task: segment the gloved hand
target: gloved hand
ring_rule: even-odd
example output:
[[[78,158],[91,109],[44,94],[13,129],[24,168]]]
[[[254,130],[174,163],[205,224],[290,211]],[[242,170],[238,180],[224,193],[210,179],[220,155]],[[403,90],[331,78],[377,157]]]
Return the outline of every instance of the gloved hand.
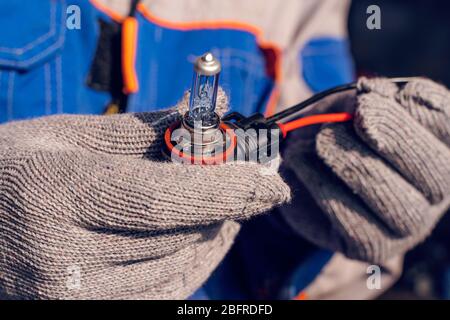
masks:
[[[6,294],[15,298],[115,298],[186,298],[205,281],[230,247],[240,225],[231,221],[249,218],[289,199],[290,191],[278,174],[270,175],[257,164],[243,163],[204,166],[175,164],[162,160],[161,147],[162,135],[167,126],[180,117],[180,111],[187,109],[187,97],[176,108],[160,112],[103,116],[81,116],[61,115],[11,123],[0,126],[0,287]],[[218,99],[219,108],[224,108],[227,102],[222,92]]]
[[[410,82],[401,89],[386,79],[361,79],[358,84],[355,116],[353,123],[324,125],[317,135],[311,134],[313,144],[301,138],[301,130],[291,138],[285,161],[301,183],[293,187],[294,201],[282,209],[283,215],[290,225],[301,235],[320,246],[345,253],[348,257],[377,263],[385,261],[390,257],[403,253],[425,239],[450,206],[450,93],[446,88],[429,80],[421,79]],[[308,190],[315,203],[320,210],[299,209],[299,204],[310,196],[296,193],[304,186]]]

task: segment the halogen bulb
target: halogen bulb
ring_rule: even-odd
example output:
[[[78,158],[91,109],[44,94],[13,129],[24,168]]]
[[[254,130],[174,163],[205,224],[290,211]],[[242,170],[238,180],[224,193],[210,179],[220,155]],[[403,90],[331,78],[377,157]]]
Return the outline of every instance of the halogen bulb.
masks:
[[[215,111],[218,87],[219,76],[221,69],[221,64],[212,54],[208,52],[196,60],[194,66],[194,73],[190,97],[188,120],[189,124],[194,127],[208,127],[216,124],[217,118]]]

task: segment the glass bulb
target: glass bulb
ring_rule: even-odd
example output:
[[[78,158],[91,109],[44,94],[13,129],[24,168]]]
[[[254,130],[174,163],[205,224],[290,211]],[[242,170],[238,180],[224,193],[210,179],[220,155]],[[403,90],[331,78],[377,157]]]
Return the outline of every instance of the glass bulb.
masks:
[[[194,73],[190,95],[189,112],[188,117],[191,124],[201,125],[203,127],[211,126],[216,119],[215,111],[218,87],[219,76],[221,68],[220,62],[210,53],[207,53],[197,59],[194,65]]]

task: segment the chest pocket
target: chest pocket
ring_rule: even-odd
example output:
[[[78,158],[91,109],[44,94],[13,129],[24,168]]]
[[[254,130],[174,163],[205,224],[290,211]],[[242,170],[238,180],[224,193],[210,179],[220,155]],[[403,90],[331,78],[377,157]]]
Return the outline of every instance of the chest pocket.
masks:
[[[268,71],[267,60],[264,52],[258,43],[257,37],[252,33],[241,28],[236,28],[220,22],[214,23],[203,22],[189,23],[173,23],[169,21],[163,21],[141,11],[137,16],[139,22],[138,45],[136,57],[136,68],[140,86],[140,91],[130,97],[128,111],[149,111],[174,105],[182,96],[184,91],[190,88],[193,73],[192,64],[196,57],[210,51],[219,59],[222,65],[222,71],[220,77],[220,84],[230,98],[230,106],[232,111],[238,111],[248,116],[257,111],[264,111],[275,85],[274,79]]]
[[[14,1],[0,1],[0,122],[46,114],[55,113],[58,106],[58,92],[51,89],[58,87],[56,75],[61,63],[59,53],[64,44],[65,24],[65,2],[54,0],[14,0]]]

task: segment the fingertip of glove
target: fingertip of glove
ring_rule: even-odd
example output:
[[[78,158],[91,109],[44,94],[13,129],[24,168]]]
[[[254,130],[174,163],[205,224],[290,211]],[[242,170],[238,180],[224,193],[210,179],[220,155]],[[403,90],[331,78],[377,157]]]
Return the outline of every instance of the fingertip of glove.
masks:
[[[177,104],[176,108],[181,115],[182,115],[188,111],[189,109],[190,91],[188,90],[189,91],[185,91],[182,98],[181,99]]]
[[[443,109],[444,101],[450,102],[450,93],[448,89],[444,86],[429,79],[425,78],[418,78],[410,81],[406,84],[402,90],[398,93],[396,97],[399,102],[403,105],[407,107],[412,107],[418,105],[427,107]]]
[[[378,150],[384,150],[386,144],[390,144],[389,137],[393,134],[398,133],[400,129],[413,125],[414,120],[406,110],[394,99],[390,99],[371,93],[358,97],[358,106],[355,113],[353,124],[355,131],[360,138],[370,145]]]
[[[335,153],[338,151],[337,145],[345,149],[347,144],[350,149],[353,142],[349,140],[349,132],[352,128],[346,124],[326,124],[320,131],[317,136],[316,141],[316,153],[326,162],[332,163],[334,158],[339,155]]]
[[[271,173],[273,174],[266,173],[263,168],[258,170],[262,170],[256,182],[255,180],[255,192],[253,197],[253,201],[265,203],[270,205],[270,207],[278,205],[289,202],[291,199],[291,191],[288,185],[286,184],[278,173]]]
[[[334,144],[336,141],[334,133],[335,128],[332,127],[335,125],[325,125],[320,131],[317,136],[316,139],[316,152],[319,156],[319,157],[323,159],[328,158],[328,157],[332,151],[330,147],[330,145]]]
[[[424,92],[435,91],[440,91],[444,93],[448,93],[448,91],[446,87],[445,86],[430,79],[421,77],[417,77],[407,82],[401,91],[405,94],[412,96],[413,95],[419,95]]]
[[[266,211],[275,206],[290,201],[290,187],[284,182],[275,166],[265,165],[251,162],[237,161],[231,163],[215,166],[210,166],[209,169],[220,173],[223,178],[222,182],[226,185],[226,188],[230,193],[222,195],[226,198],[235,198],[237,207],[233,208],[238,210],[243,218],[252,216]]]
[[[240,229],[240,224],[234,221],[224,221],[220,232],[225,239],[232,239],[236,236]]]
[[[398,92],[398,88],[396,84],[392,82],[387,78],[371,78],[361,77],[357,82],[357,91],[358,95],[370,93],[375,93],[385,97],[394,97],[397,92]]]
[[[229,101],[228,97],[226,93],[222,88],[223,87],[219,87],[218,90],[216,105],[216,111],[221,118],[228,110],[229,108]]]

